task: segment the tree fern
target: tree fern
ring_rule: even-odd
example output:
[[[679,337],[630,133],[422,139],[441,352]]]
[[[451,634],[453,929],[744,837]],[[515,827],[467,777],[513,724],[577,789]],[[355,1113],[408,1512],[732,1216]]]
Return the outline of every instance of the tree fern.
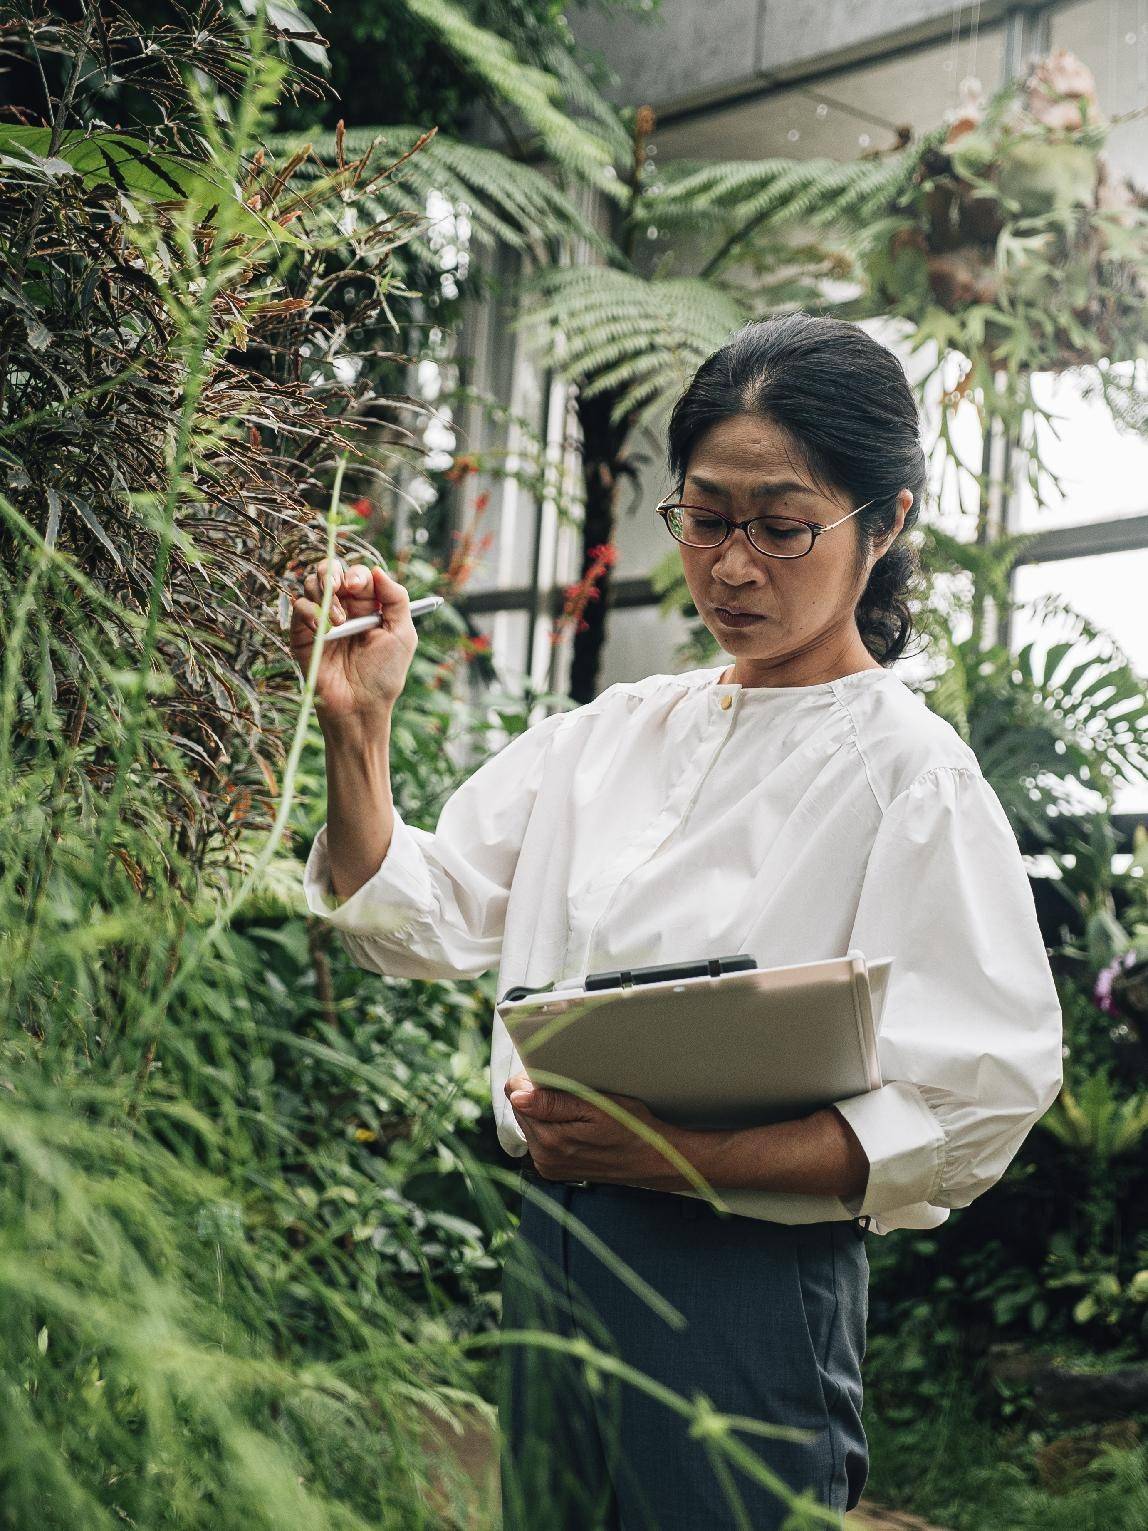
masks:
[[[636,424],[648,419],[676,396],[702,361],[750,316],[747,305],[715,285],[694,279],[649,280],[623,271],[568,267],[545,270],[535,280],[524,323],[548,363],[579,384],[587,397],[608,391],[616,397],[611,415],[617,420],[633,417]]]
[[[549,175],[496,150],[435,134],[408,158],[402,159],[424,134],[412,125],[351,129],[343,137],[343,152],[353,157],[364,154],[377,141],[376,161],[403,160],[393,173],[374,183],[364,200],[375,215],[402,215],[418,204],[425,207],[429,193],[436,190],[456,208],[465,207],[473,240],[489,249],[499,242],[517,250],[531,250],[540,260],[546,257],[546,241],[553,239],[581,240],[606,257],[608,244]],[[314,138],[315,174],[337,158],[334,134]],[[424,229],[415,231],[407,245],[426,260],[434,257]],[[298,147],[297,135],[275,135],[267,145],[277,153],[290,153]]]
[[[562,105],[563,86],[558,77],[544,69],[521,61],[507,41],[477,25],[448,0],[401,0],[406,9],[435,34],[456,59],[501,102],[513,108],[540,139],[546,151],[558,165],[591,183],[608,195],[619,199],[625,189],[614,173],[613,154],[608,140],[571,116]]]
[[[680,161],[660,167],[659,184],[642,193],[642,217],[655,217],[664,226],[694,226],[718,216],[731,225],[764,218],[788,222],[808,221],[823,224],[846,218],[864,219],[887,210],[910,180],[920,152],[906,150],[886,157],[843,162],[823,158],[810,160],[775,159],[702,164]]]
[[[1066,1084],[1053,1107],[1039,1124],[1068,1147],[1081,1151],[1104,1163],[1138,1148],[1148,1132],[1148,1090],[1123,1099],[1106,1074],[1098,1073],[1087,1077],[1076,1095]]]
[[[617,110],[600,94],[570,51],[556,42],[544,50],[540,61],[559,83],[567,110],[577,117],[588,119],[592,130],[609,148],[617,165],[626,164],[633,152],[632,140]]]

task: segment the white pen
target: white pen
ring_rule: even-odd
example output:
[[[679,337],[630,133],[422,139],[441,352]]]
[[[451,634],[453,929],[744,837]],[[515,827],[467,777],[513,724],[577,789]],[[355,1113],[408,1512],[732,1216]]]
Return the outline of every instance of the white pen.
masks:
[[[376,612],[371,614],[350,619],[341,624],[330,626],[324,637],[324,641],[328,643],[332,641],[370,631],[381,625],[383,621],[381,612]],[[413,620],[432,612],[445,603],[445,597],[433,595],[420,598],[410,603],[410,614]]]

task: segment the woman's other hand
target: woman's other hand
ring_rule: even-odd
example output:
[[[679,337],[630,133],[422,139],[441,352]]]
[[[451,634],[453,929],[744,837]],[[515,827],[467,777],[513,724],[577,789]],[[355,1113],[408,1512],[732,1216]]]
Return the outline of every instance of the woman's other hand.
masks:
[[[648,1143],[626,1120],[619,1121],[596,1106],[568,1092],[533,1085],[525,1073],[510,1076],[504,1087],[538,1173],[547,1180],[592,1180],[642,1185],[652,1189],[671,1189],[686,1184],[679,1171],[656,1143]],[[631,1096],[601,1092],[607,1098],[660,1135],[672,1147],[681,1152],[682,1131],[656,1117],[643,1102]]]

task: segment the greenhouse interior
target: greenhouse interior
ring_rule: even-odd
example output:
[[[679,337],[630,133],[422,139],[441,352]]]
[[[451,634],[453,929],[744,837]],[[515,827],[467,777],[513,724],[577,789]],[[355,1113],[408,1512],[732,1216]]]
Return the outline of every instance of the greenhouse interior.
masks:
[[[372,0],[5,0],[1,5],[0,699],[0,1286],[0,1527],[303,1531],[813,1531],[1143,1531],[1148,1525],[1148,16],[1147,0]]]

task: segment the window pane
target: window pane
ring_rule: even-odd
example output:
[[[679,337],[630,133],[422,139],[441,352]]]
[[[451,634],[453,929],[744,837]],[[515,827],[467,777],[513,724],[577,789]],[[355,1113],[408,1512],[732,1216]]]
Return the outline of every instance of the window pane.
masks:
[[[1033,390],[1037,404],[1057,417],[1053,422],[1059,441],[1048,422],[1037,421],[1037,436],[1041,460],[1061,480],[1059,494],[1046,478],[1041,485],[1046,504],[1040,507],[1027,480],[1018,487],[1014,525],[1018,531],[1040,530],[1148,511],[1148,436],[1117,428],[1107,404],[1098,395],[1087,397],[1090,387],[1086,374],[1071,373],[1034,375]],[[1132,368],[1123,366],[1110,369],[1132,383]],[[1148,368],[1139,363],[1141,389],[1148,389]]]
[[[1093,71],[1101,111],[1110,118],[1148,106],[1148,20],[1142,0],[1090,0],[1054,9],[1051,19],[1051,39],[1054,48],[1066,48],[1086,63]],[[1113,170],[1141,181],[1148,140],[1148,122],[1141,119],[1115,124],[1108,140],[1106,152]]]
[[[1020,567],[1015,575],[1017,599],[1028,601],[1047,595],[1057,595],[1114,638],[1141,674],[1148,674],[1148,625],[1144,621],[1145,602],[1148,595],[1148,549],[1129,551]],[[1052,619],[1042,623],[1020,611],[1014,624],[1015,647],[1019,647],[1047,629],[1049,642],[1061,641],[1068,633]]]

